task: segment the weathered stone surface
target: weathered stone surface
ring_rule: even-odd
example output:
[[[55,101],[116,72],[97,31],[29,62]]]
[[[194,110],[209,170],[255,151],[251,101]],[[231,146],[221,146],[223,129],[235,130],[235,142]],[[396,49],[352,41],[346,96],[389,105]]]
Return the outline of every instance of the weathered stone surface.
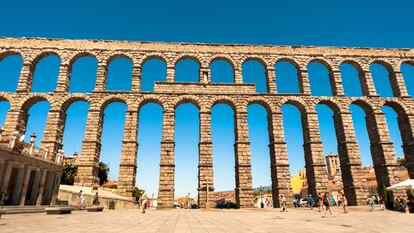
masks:
[[[149,102],[159,103],[164,111],[163,131],[161,147],[159,195],[158,206],[172,208],[174,200],[174,173],[175,169],[174,154],[174,121],[176,105],[187,102],[194,103],[200,111],[199,175],[198,198],[201,207],[209,206],[214,191],[211,132],[211,108],[218,103],[227,103],[234,109],[235,123],[235,145],[236,200],[239,207],[252,207],[252,184],[249,135],[247,121],[247,105],[258,102],[267,109],[269,130],[272,185],[274,205],[278,207],[280,194],[291,196],[289,181],[290,176],[286,145],[284,138],[281,108],[284,104],[292,104],[301,111],[306,168],[310,194],[327,191],[327,175],[316,109],[316,104],[326,104],[333,110],[339,155],[345,190],[350,204],[362,204],[367,193],[364,182],[360,155],[349,110],[351,103],[364,108],[375,169],[379,186],[388,186],[398,182],[394,175],[394,169],[397,165],[393,146],[390,140],[385,119],[381,110],[382,106],[391,106],[397,113],[409,175],[414,179],[414,114],[413,101],[408,95],[400,69],[401,63],[412,61],[414,57],[414,49],[386,49],[280,46],[223,45],[174,43],[75,40],[48,39],[0,38],[0,60],[11,54],[20,54],[24,60],[16,93],[0,92],[0,101],[10,101],[10,107],[2,137],[7,138],[15,130],[25,131],[29,108],[38,101],[47,100],[51,106],[41,147],[49,150],[52,157],[61,148],[66,112],[71,103],[80,100],[88,102],[90,106],[77,177],[76,184],[90,186],[98,183],[98,171],[104,110],[110,102],[123,102],[128,106],[122,148],[119,179],[119,193],[131,197],[134,190],[137,158],[138,117],[141,106]],[[68,93],[71,67],[75,60],[85,55],[97,57],[98,67],[95,90],[91,93]],[[31,93],[33,74],[37,61],[52,53],[61,58],[61,65],[55,93]],[[110,92],[106,90],[106,78],[108,66],[111,60],[117,57],[127,57],[133,62],[131,92]],[[311,97],[307,64],[315,60],[322,62],[328,68],[333,97]],[[288,61],[297,67],[300,93],[287,95],[277,93],[276,78],[274,64],[279,61]],[[156,57],[166,61],[166,82],[157,82],[153,93],[141,92],[141,73],[143,62]],[[254,85],[243,83],[242,64],[249,59],[259,60],[264,66],[266,71],[267,94],[256,94]],[[372,62],[381,62],[388,69],[394,98],[380,98],[376,92],[369,66]],[[358,69],[363,97],[345,97],[339,67],[345,61]],[[183,58],[193,58],[200,63],[200,83],[175,83],[175,64]],[[216,84],[210,82],[210,63],[217,59],[224,59],[234,67],[234,84]]]

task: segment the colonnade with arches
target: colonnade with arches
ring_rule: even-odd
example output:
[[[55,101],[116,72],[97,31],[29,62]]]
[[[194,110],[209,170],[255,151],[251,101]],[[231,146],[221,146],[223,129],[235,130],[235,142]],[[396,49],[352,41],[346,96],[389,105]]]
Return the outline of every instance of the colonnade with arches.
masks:
[[[54,91],[56,93],[68,93],[70,85],[73,65],[81,58],[87,57],[95,59],[97,64],[95,85],[93,92],[114,91],[107,89],[107,80],[108,70],[111,62],[117,59],[127,59],[131,65],[131,79],[130,90],[122,90],[128,92],[142,92],[141,85],[142,68],[148,60],[157,59],[165,63],[165,70],[166,76],[164,82],[175,83],[175,73],[177,64],[184,60],[190,60],[196,63],[199,74],[199,79],[193,82],[202,82],[206,78],[207,83],[214,83],[211,79],[211,64],[217,61],[223,61],[231,67],[233,74],[232,84],[244,84],[243,65],[251,61],[261,64],[265,76],[266,90],[263,94],[279,94],[276,80],[279,78],[275,71],[275,65],[281,62],[286,62],[292,65],[297,73],[297,81],[299,88],[299,92],[294,94],[311,95],[311,87],[309,83],[308,64],[313,63],[320,63],[328,72],[330,90],[332,96],[345,96],[340,66],[344,64],[352,65],[358,74],[362,96],[378,96],[369,65],[378,64],[385,68],[387,72],[392,91],[393,97],[409,98],[409,96],[401,70],[401,64],[414,64],[410,58],[403,58],[396,56],[381,57],[361,56],[354,56],[353,54],[339,55],[312,54],[305,56],[301,53],[289,55],[273,53],[260,54],[248,53],[244,54],[223,52],[221,50],[202,53],[198,52],[150,52],[115,50],[117,51],[105,50],[97,51],[93,49],[82,51],[67,49],[50,49],[44,48],[34,51],[30,49],[0,49],[0,61],[10,56],[19,56],[23,60],[16,92],[20,93],[31,92],[34,74],[38,63],[43,59],[50,56],[57,57],[60,61],[58,75]]]
[[[77,185],[91,186],[99,182],[98,176],[104,111],[107,105],[114,102],[124,103],[127,107],[118,180],[118,193],[131,198],[135,188],[136,170],[140,168],[137,163],[139,110],[147,103],[157,103],[163,108],[163,124],[161,145],[158,205],[162,207],[172,207],[174,202],[174,180],[175,168],[174,151],[175,109],[182,103],[192,103],[198,107],[200,123],[198,170],[198,202],[201,207],[213,206],[214,183],[211,129],[211,110],[216,104],[223,103],[232,107],[234,115],[235,194],[238,207],[251,207],[253,198],[249,135],[247,121],[247,105],[260,104],[267,110],[270,165],[274,206],[279,206],[280,195],[292,196],[287,148],[284,135],[282,107],[286,104],[294,105],[301,113],[304,154],[309,194],[328,191],[328,179],[316,108],[318,104],[327,105],[333,112],[344,191],[351,205],[364,204],[367,192],[358,143],[356,139],[349,107],[353,104],[363,109],[365,113],[372,157],[379,188],[390,186],[399,181],[395,173],[397,163],[393,144],[390,139],[384,114],[380,109],[384,106],[389,106],[396,112],[409,176],[414,179],[414,116],[413,101],[408,94],[399,66],[414,57],[414,52],[410,50],[356,49],[339,48],[215,45],[147,43],[97,41],[84,41],[0,38],[0,59],[18,53],[24,58],[16,92],[0,92],[0,101],[8,101],[10,105],[2,138],[7,138],[15,131],[25,132],[30,107],[40,101],[48,101],[50,108],[41,148],[49,150],[51,157],[61,148],[66,117],[66,111],[73,102],[82,101],[89,103],[88,115],[76,180]],[[94,91],[86,93],[69,93],[72,64],[82,56],[94,56],[98,61]],[[39,60],[48,55],[59,56],[61,61],[55,91],[46,93],[31,92],[33,73]],[[108,66],[112,60],[121,57],[130,59],[132,66],[131,91],[111,91],[106,88]],[[166,64],[166,79],[154,93],[141,91],[141,73],[143,64],[151,58],[162,59]],[[277,92],[275,64],[281,61],[287,61],[296,67],[300,94],[282,94]],[[243,83],[242,65],[249,60],[259,61],[264,66],[267,93],[257,93],[248,88],[240,94],[240,87],[252,85]],[[182,59],[194,59],[199,66],[198,82],[187,83],[188,90],[182,93],[172,92],[169,87],[175,85],[175,67]],[[311,62],[318,62],[327,67],[332,96],[313,96],[310,89],[307,65]],[[345,97],[339,66],[344,63],[351,64],[357,69],[363,97]],[[369,66],[374,63],[382,64],[388,71],[393,97],[383,98],[376,93]],[[230,83],[217,85],[211,82],[210,64],[217,60],[225,60],[233,66],[234,81]],[[208,91],[208,86],[214,87],[214,92]]]

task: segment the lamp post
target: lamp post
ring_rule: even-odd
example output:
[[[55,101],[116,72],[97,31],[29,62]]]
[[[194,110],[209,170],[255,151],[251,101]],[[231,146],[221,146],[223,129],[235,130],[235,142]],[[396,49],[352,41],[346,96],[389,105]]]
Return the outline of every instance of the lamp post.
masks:
[[[190,205],[191,207],[190,202],[190,193],[188,193],[187,198],[187,205],[188,209],[190,209]]]
[[[30,136],[30,144],[29,155],[32,156],[33,156],[34,152],[36,137],[37,139],[36,133],[32,133]]]
[[[75,151],[72,156],[73,160],[72,161],[73,164],[76,164],[78,159],[78,153]]]

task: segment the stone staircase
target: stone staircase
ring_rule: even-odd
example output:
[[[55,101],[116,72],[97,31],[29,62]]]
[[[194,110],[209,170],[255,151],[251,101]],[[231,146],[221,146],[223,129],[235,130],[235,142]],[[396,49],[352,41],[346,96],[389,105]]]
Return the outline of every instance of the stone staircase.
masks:
[[[4,214],[19,214],[36,213],[41,213],[45,212],[45,208],[48,206],[4,206],[0,208],[0,209],[3,213],[4,210]]]

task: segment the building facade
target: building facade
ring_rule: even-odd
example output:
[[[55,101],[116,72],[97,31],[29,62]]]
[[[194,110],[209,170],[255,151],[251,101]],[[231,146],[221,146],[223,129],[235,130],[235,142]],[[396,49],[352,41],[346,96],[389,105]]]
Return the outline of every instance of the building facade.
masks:
[[[29,145],[25,144],[22,146],[30,149],[16,150],[15,147],[4,146],[4,143],[1,143],[0,150],[0,204],[5,206],[12,205],[47,205],[54,204],[58,194],[62,171],[62,161],[57,158],[50,158],[46,152],[36,149],[31,151],[30,148],[35,144]]]

